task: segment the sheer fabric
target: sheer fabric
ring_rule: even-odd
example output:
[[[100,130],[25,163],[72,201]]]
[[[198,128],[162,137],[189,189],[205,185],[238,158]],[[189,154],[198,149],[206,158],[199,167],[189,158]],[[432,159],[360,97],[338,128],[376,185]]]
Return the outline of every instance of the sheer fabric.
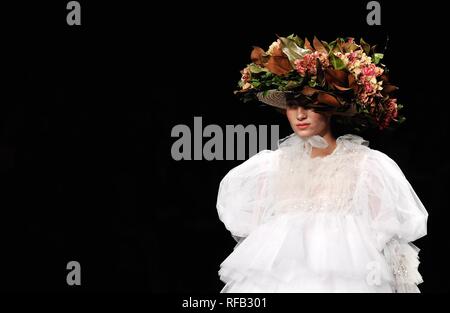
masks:
[[[312,147],[324,147],[324,140],[320,135],[302,139],[294,133],[279,141],[278,150],[263,150],[227,173],[220,183],[217,200],[218,215],[237,243],[233,251],[221,264],[219,274],[225,285],[221,292],[419,292],[417,286],[422,280],[418,268],[418,248],[410,243],[426,234],[427,211],[397,164],[384,153],[369,148],[369,143],[361,137],[349,133],[337,138],[337,146],[329,156],[311,158]]]

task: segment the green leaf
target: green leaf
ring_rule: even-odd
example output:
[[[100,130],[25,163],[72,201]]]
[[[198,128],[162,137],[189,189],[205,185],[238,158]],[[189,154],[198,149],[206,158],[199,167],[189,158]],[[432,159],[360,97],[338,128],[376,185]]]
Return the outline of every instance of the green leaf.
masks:
[[[380,61],[384,56],[384,54],[380,53],[374,53],[373,58],[373,63],[378,64]]]
[[[328,44],[329,49],[328,53],[329,53],[336,47],[337,43],[337,41],[335,40],[331,42]]]
[[[360,40],[360,44],[362,47],[365,53],[368,55],[370,51],[370,45],[361,38]]]
[[[268,72],[268,70],[256,64],[253,63],[248,66],[248,67],[251,73],[257,73],[264,72]]]
[[[287,38],[294,41],[298,46],[302,47],[304,46],[304,42],[303,39],[302,39],[296,35],[292,34],[287,37]]]
[[[328,56],[330,56],[330,60],[332,65],[333,65],[334,69],[339,70],[345,69],[346,67],[344,63],[341,59],[337,57],[332,53]]]
[[[310,80],[308,83],[310,87],[314,87],[317,86],[317,82],[314,80]]]
[[[293,81],[288,81],[286,85],[284,87],[287,89],[292,89],[298,86],[299,84],[297,82]]]
[[[288,58],[292,66],[294,66],[294,61],[301,58],[305,55],[312,52],[310,50],[300,47],[294,39],[287,38],[283,37],[279,37],[282,43],[282,51]]]

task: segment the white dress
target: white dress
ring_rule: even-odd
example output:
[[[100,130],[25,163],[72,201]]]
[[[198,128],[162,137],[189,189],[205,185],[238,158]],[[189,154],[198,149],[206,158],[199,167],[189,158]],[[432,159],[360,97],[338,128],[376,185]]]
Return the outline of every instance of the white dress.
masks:
[[[226,284],[220,292],[420,292],[417,286],[423,281],[418,269],[418,248],[410,242],[426,235],[428,214],[420,200],[397,164],[385,154],[368,147],[368,142],[359,136],[347,134],[337,138],[337,145],[333,152],[327,156],[311,158],[310,153],[318,138],[325,142],[319,135],[303,139],[294,133],[280,141],[275,151],[263,150],[228,172],[220,183],[217,201],[218,215],[237,243],[232,253],[222,262],[219,272],[220,279]]]

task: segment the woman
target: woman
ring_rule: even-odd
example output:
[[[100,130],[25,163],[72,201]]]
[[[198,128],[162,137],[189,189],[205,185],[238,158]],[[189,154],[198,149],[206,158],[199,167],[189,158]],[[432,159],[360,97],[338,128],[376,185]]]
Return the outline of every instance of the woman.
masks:
[[[245,93],[252,92],[261,101],[285,112],[294,133],[280,141],[277,151],[263,150],[229,172],[220,183],[217,201],[217,208],[220,219],[238,242],[234,250],[222,263],[219,273],[221,280],[226,283],[221,292],[419,292],[417,285],[423,281],[418,269],[418,249],[411,242],[426,234],[427,212],[403,173],[394,161],[382,152],[369,148],[366,140],[354,134],[347,134],[335,138],[330,127],[331,119],[351,120],[364,128],[370,121],[370,112],[364,116],[363,98],[370,104],[383,104],[385,111],[393,100],[386,96],[376,98],[376,92],[369,96],[360,94],[368,91],[361,82],[365,67],[355,75],[348,61],[345,69],[337,69],[328,63],[329,55],[348,57],[363,46],[354,44],[349,51],[343,44],[354,41],[340,42],[339,52],[327,42],[326,57],[315,52],[322,50],[316,37],[314,47],[290,35],[290,40],[295,41],[296,59],[289,59],[290,52],[285,48],[294,46],[282,37],[261,56],[266,60],[257,65],[254,51],[251,66],[258,65],[260,69],[253,68],[252,74],[244,70],[241,86]],[[288,60],[269,74],[304,83],[292,91],[271,89],[265,92],[259,88],[263,79],[273,79],[270,75],[246,77],[271,67],[269,58],[275,55]],[[342,78],[345,73],[350,87],[335,88],[334,79],[320,78],[322,72]],[[386,116],[371,121],[386,127]],[[317,68],[308,67],[307,61],[311,59]],[[357,52],[362,59],[368,56],[364,53]],[[398,121],[397,116],[390,115],[391,120]],[[311,88],[311,78],[317,83]],[[372,78],[381,76],[375,71]],[[301,62],[307,70],[300,68]],[[248,81],[252,86],[244,86]],[[277,71],[284,66],[284,71]]]

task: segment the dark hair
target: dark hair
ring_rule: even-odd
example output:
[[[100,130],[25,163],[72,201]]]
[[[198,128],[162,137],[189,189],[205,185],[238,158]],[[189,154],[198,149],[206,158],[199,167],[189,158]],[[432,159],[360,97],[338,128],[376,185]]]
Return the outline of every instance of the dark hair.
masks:
[[[345,118],[342,117],[337,115],[332,115],[330,119],[330,130],[333,135],[334,138],[338,138],[340,136],[351,133],[355,134],[355,131],[350,125],[345,122]]]

